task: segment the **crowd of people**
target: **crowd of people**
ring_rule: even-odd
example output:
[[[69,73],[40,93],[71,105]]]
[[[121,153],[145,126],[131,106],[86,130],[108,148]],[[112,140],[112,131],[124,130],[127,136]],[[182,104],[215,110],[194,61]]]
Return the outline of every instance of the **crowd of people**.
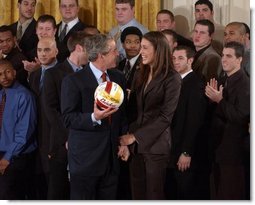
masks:
[[[155,18],[156,31],[150,31],[136,20],[134,16],[135,0],[115,0],[115,16],[117,23],[108,33],[103,34],[93,25],[87,25],[78,17],[79,7],[79,0],[59,0],[59,8],[62,19],[58,25],[53,15],[45,14],[34,20],[36,0],[18,0],[19,20],[13,24],[0,26],[0,200],[194,200],[250,200],[250,30],[246,22],[229,22],[225,27],[214,22],[214,13],[213,4],[208,0],[199,0],[194,4],[195,18],[196,22],[190,36],[182,36],[175,31],[175,15],[167,9],[160,10]],[[119,108],[100,109],[94,101],[94,92],[98,85],[105,81],[113,81],[121,86],[125,95],[124,100]]]

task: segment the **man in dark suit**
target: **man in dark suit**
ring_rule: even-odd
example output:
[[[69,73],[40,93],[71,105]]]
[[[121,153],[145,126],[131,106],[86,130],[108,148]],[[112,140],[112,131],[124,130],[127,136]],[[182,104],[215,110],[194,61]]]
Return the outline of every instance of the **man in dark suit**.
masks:
[[[84,47],[84,39],[86,35],[82,32],[73,32],[68,40],[67,45],[70,51],[70,55],[63,63],[59,64],[52,68],[48,69],[45,73],[43,91],[43,104],[45,109],[45,113],[50,125],[49,156],[50,156],[49,163],[49,175],[48,198],[50,200],[65,200],[69,199],[69,184],[67,168],[67,150],[65,145],[67,141],[68,134],[68,130],[64,126],[61,113],[61,87],[62,79],[66,76],[82,69],[82,66],[87,63],[87,54]]]
[[[39,40],[37,47],[37,55],[39,60],[41,64],[41,68],[31,73],[29,77],[29,84],[31,89],[34,93],[36,97],[37,102],[38,114],[38,125],[37,129],[38,147],[38,151],[37,160],[38,166],[36,172],[39,176],[38,175],[36,179],[36,183],[37,199],[47,199],[47,187],[49,171],[49,142],[50,136],[49,130],[50,125],[46,117],[42,99],[42,89],[44,82],[44,75],[46,70],[56,65],[57,61],[56,57],[58,52],[55,40],[52,38],[46,37]]]
[[[198,146],[205,146],[199,144],[198,138],[199,132],[202,126],[205,115],[206,105],[206,99],[204,93],[204,83],[193,71],[191,67],[195,53],[191,48],[183,46],[178,46],[173,51],[173,57],[174,69],[182,76],[182,87],[177,107],[172,122],[172,147],[170,157],[170,167],[168,170],[168,176],[174,175],[169,179],[173,178],[174,181],[167,180],[167,194],[169,199],[187,200],[188,199],[199,199],[199,193],[195,192],[197,184],[196,185],[195,177],[199,155],[204,153],[198,153]],[[169,186],[174,188],[168,190]]]
[[[107,80],[113,81],[119,84],[125,92],[125,79],[121,72],[115,69],[108,69],[115,67],[118,53],[114,39],[102,34],[98,34],[93,36],[86,38],[85,46],[88,53],[90,63],[85,68],[78,72],[68,76],[62,81],[61,98],[61,110],[63,114],[64,122],[65,126],[69,129],[68,146],[68,159],[70,172],[71,194],[71,199],[115,199],[117,190],[119,167],[117,154],[127,161],[128,156],[128,148],[125,146],[120,147],[119,154],[117,149],[118,143],[118,138],[122,133],[126,133],[127,129],[125,115],[125,100],[120,107],[115,109],[109,108],[102,110],[98,108],[94,100],[94,92],[99,83],[103,81],[102,77],[106,75]]]
[[[27,76],[28,76],[27,72],[24,68],[22,61],[25,60],[26,60],[26,58],[23,53],[21,53],[19,49],[16,47],[15,42],[15,36],[10,26],[9,26],[4,25],[0,27],[0,59],[5,59],[11,62],[13,66],[16,71],[16,78],[23,86],[28,87]]]
[[[223,88],[222,84],[218,89],[218,83],[214,78],[207,84],[205,92],[209,99],[218,104],[214,116],[213,131],[212,135],[213,139],[214,156],[213,167],[211,177],[211,188],[212,186],[211,198],[218,200],[245,200],[245,168],[244,164],[245,148],[244,150],[245,140],[248,135],[249,130],[248,125],[250,121],[250,82],[249,78],[241,67],[241,63],[244,55],[244,49],[243,45],[237,42],[229,42],[224,45],[222,59],[223,70],[226,72],[227,78]]]
[[[10,25],[16,35],[18,45],[22,52],[28,59],[30,61],[34,60],[33,52],[30,51],[36,48],[38,40],[36,33],[36,20],[33,18],[35,13],[36,0],[18,0],[19,17],[18,21]]]
[[[59,52],[57,58],[59,62],[63,62],[70,54],[67,47],[67,41],[71,33],[76,31],[80,31],[84,29],[85,28],[85,24],[80,21],[78,17],[79,8],[79,4],[78,0],[60,0],[59,6],[61,17],[62,15],[62,20],[57,26],[56,39]]]

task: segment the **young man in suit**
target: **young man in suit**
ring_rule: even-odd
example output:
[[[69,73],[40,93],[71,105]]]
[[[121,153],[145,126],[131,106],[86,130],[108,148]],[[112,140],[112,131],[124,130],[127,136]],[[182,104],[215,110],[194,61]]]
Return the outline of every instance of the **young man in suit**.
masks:
[[[196,177],[198,177],[197,170],[200,155],[204,153],[197,152],[199,151],[198,146],[205,146],[199,143],[199,134],[204,120],[207,101],[204,94],[204,86],[203,82],[193,71],[191,66],[194,58],[195,53],[191,48],[184,46],[179,46],[173,49],[173,59],[174,69],[182,76],[182,86],[178,103],[172,122],[172,145],[170,157],[170,167],[168,170],[168,176],[172,175],[173,181],[167,180],[167,194],[169,199],[188,200],[200,199],[200,193],[196,192],[197,185],[196,182]],[[169,186],[174,188],[169,190]],[[175,182],[177,186],[174,186]]]
[[[38,166],[36,172],[39,176],[37,176],[36,180],[37,199],[47,199],[47,192],[49,173],[49,143],[50,137],[49,128],[50,126],[45,114],[45,110],[43,105],[42,96],[42,91],[43,91],[45,71],[50,68],[55,66],[57,63],[56,57],[58,52],[56,44],[54,38],[45,37],[39,40],[37,47],[37,55],[41,65],[41,68],[31,73],[29,77],[29,84],[31,89],[34,93],[37,101],[38,117],[37,137],[38,139],[38,151],[37,158]]]
[[[30,199],[27,192],[29,190],[30,178],[33,171],[33,153],[37,147],[34,132],[36,128],[37,117],[36,114],[36,105],[34,97],[29,91],[15,80],[16,75],[16,71],[8,60],[0,60],[0,85],[2,89],[0,89],[0,200],[21,200]]]
[[[34,60],[33,52],[32,54],[31,51],[32,50],[37,46],[38,39],[36,33],[36,21],[34,18],[36,4],[36,0],[18,0],[19,17],[18,21],[10,25],[16,35],[18,45],[22,52],[30,61]]]
[[[69,199],[70,191],[68,178],[67,165],[67,150],[65,145],[67,141],[68,134],[68,130],[64,126],[61,113],[61,86],[63,78],[68,75],[78,71],[82,69],[84,65],[88,62],[87,55],[84,45],[86,34],[83,32],[75,32],[71,34],[68,40],[67,45],[70,52],[70,56],[63,62],[50,69],[46,70],[44,78],[43,94],[43,103],[45,110],[45,112],[48,122],[49,120],[50,138],[48,147],[49,151],[49,174],[48,199],[51,200],[65,200]]]
[[[118,55],[118,51],[114,39],[102,34],[97,34],[86,39],[85,45],[90,63],[82,70],[66,77],[62,82],[61,97],[61,108],[63,115],[65,126],[69,129],[68,144],[68,159],[70,172],[71,194],[71,199],[75,200],[90,199],[88,200],[97,199],[103,200],[106,199],[116,199],[119,169],[118,155],[126,161],[128,157],[128,148],[125,146],[121,146],[118,154],[118,138],[122,133],[126,133],[127,129],[125,110],[125,100],[120,107],[115,109],[109,108],[101,110],[97,107],[94,98],[94,93],[99,83],[103,82],[105,74],[106,79],[118,83],[125,92],[125,79],[122,73],[115,69],[109,69],[116,67],[116,62]]]
[[[213,79],[206,85],[205,93],[210,100],[217,104],[217,106],[214,117],[213,132],[213,150],[214,158],[211,179],[211,188],[212,186],[211,198],[218,200],[245,200],[245,170],[244,161],[245,151],[244,147],[245,139],[248,135],[250,118],[250,82],[249,78],[241,67],[241,63],[244,55],[244,49],[243,45],[237,42],[229,42],[224,45],[222,59],[223,70],[224,70],[227,76],[225,84],[218,87],[217,80]]]
[[[59,62],[63,62],[70,54],[67,47],[67,41],[71,33],[76,31],[80,31],[84,29],[86,27],[85,24],[80,21],[78,17],[79,8],[79,4],[78,0],[59,0],[59,8],[62,18],[61,22],[57,25],[56,40],[59,52],[58,57],[57,57]]]

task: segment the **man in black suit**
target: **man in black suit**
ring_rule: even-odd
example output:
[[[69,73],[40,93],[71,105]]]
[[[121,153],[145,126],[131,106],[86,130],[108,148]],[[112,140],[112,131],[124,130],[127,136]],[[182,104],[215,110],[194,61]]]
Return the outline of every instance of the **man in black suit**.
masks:
[[[62,21],[57,25],[56,39],[59,52],[57,58],[59,62],[63,62],[70,54],[67,47],[67,41],[71,33],[75,31],[80,31],[84,29],[85,28],[85,24],[80,21],[78,17],[79,8],[79,4],[78,0],[60,0],[59,3],[59,7],[60,13],[62,17]]]
[[[34,60],[33,52],[30,51],[36,48],[38,40],[36,33],[36,21],[34,18],[36,4],[36,0],[18,0],[19,17],[18,21],[10,25],[16,35],[18,45],[22,52],[28,59],[30,61]]]
[[[114,39],[102,34],[97,34],[86,39],[85,46],[88,53],[88,58],[90,62],[85,68],[78,72],[68,76],[62,81],[61,98],[61,110],[63,114],[64,122],[65,126],[69,129],[68,146],[68,159],[70,172],[71,194],[71,199],[81,200],[82,199],[115,199],[117,190],[119,166],[117,154],[126,161],[128,157],[128,148],[122,145],[118,153],[118,138],[122,133],[126,133],[127,129],[127,125],[125,117],[125,100],[120,107],[115,109],[109,108],[102,110],[98,108],[94,100],[94,92],[99,83],[103,82],[102,75],[106,76],[107,80],[113,81],[119,84],[125,92],[125,79],[121,72],[115,69],[108,69],[116,66],[116,62],[118,55],[118,51]]]
[[[26,58],[23,53],[21,53],[19,49],[16,47],[15,42],[15,36],[10,26],[9,26],[4,25],[0,27],[0,59],[5,59],[11,62],[11,63],[16,71],[16,78],[23,86],[28,87],[27,76],[28,76],[27,72],[24,68],[22,61],[25,60],[26,60]]]
[[[66,76],[82,69],[87,62],[87,54],[85,50],[84,43],[85,36],[86,36],[84,32],[73,32],[67,42],[70,53],[70,55],[63,63],[59,64],[52,68],[48,69],[45,73],[43,91],[43,104],[45,109],[45,113],[50,125],[49,130],[50,128],[49,153],[49,175],[48,198],[50,200],[65,200],[69,199],[69,184],[67,168],[67,150],[65,145],[67,141],[68,134],[68,130],[64,126],[61,113],[61,87],[62,79]]]
[[[55,40],[52,38],[46,37],[39,40],[37,47],[37,55],[39,60],[41,64],[41,68],[31,73],[29,77],[29,84],[31,89],[34,93],[36,97],[37,102],[38,114],[38,121],[37,134],[38,142],[37,167],[36,174],[38,175],[36,179],[36,190],[37,194],[36,199],[47,199],[47,190],[49,174],[49,144],[50,136],[49,130],[50,125],[46,117],[42,99],[42,94],[44,82],[44,75],[46,70],[56,65],[57,61],[56,57],[58,52]]]
[[[215,112],[212,130],[214,158],[211,176],[211,198],[218,200],[245,200],[245,166],[244,162],[245,152],[245,140],[248,135],[250,118],[250,82],[249,78],[241,67],[242,60],[244,55],[244,49],[243,45],[237,42],[229,42],[224,45],[222,57],[222,65],[227,77],[225,84],[218,87],[217,80],[213,79],[207,84],[205,92],[208,98],[215,103],[217,103],[217,107]]]
[[[191,48],[183,46],[178,46],[173,51],[173,57],[174,69],[182,76],[182,86],[178,104],[172,122],[172,147],[170,157],[170,167],[168,170],[168,176],[174,179],[173,181],[167,180],[167,194],[169,199],[187,200],[188,199],[199,199],[199,193],[195,192],[197,184],[196,185],[195,177],[199,155],[204,153],[198,153],[198,146],[201,146],[198,141],[198,136],[204,120],[206,107],[206,99],[204,93],[204,83],[193,71],[191,67],[195,53]],[[169,186],[174,188],[169,190]],[[174,187],[175,182],[176,186]]]

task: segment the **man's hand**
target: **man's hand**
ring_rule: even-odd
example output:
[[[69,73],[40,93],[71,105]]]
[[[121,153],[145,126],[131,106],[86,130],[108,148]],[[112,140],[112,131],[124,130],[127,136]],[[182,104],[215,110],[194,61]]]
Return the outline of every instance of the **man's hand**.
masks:
[[[135,136],[132,134],[127,134],[120,137],[120,143],[122,146],[126,146],[132,144],[136,141]]]
[[[181,154],[177,163],[178,169],[178,170],[183,172],[187,170],[190,166],[191,161],[191,157],[190,156],[186,156],[183,154]]]
[[[26,71],[30,72],[30,73],[35,71],[39,69],[41,66],[40,62],[39,62],[38,58],[35,58],[35,61],[30,62],[26,60],[23,60],[22,62],[24,66],[24,68]]]
[[[118,110],[118,108],[112,109],[114,108],[109,108],[102,110],[99,109],[95,101],[94,104],[94,116],[96,120],[100,120],[108,117],[112,114]]]
[[[219,103],[223,98],[223,87],[224,86],[220,85],[219,89],[217,88],[218,84],[216,80],[214,78],[209,81],[211,82],[207,82],[207,85],[205,89],[205,93],[208,98],[214,102]]]
[[[10,163],[9,161],[5,159],[1,159],[0,162],[0,173],[3,175],[6,169]]]
[[[123,161],[127,161],[130,155],[130,154],[129,150],[127,146],[119,146],[118,157],[120,157]]]

